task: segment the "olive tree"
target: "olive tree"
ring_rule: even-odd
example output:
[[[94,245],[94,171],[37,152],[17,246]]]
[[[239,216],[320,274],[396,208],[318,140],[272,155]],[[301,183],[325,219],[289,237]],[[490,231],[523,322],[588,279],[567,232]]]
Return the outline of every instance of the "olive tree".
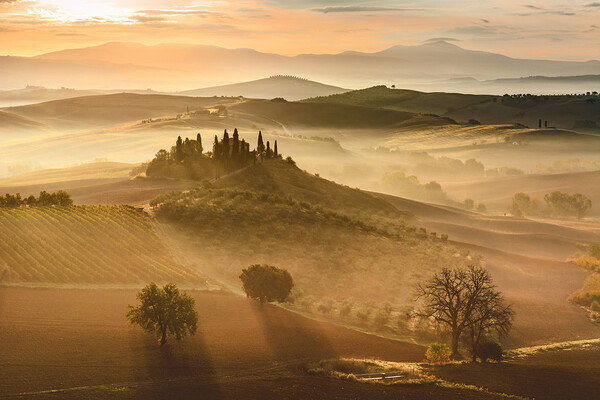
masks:
[[[188,334],[192,335],[196,333],[198,316],[195,310],[195,301],[192,297],[185,293],[181,293],[175,284],[168,284],[160,289],[156,284],[152,283],[143,288],[137,295],[137,299],[141,302],[136,306],[129,306],[130,310],[126,314],[131,324],[137,324],[149,333],[155,333],[160,340],[160,344],[163,345],[167,342],[167,335],[173,335],[178,341]]]
[[[284,302],[288,297],[294,284],[290,273],[286,270],[265,264],[255,264],[243,270],[239,277],[242,282],[244,291],[248,297],[260,301],[260,303],[275,301]]]

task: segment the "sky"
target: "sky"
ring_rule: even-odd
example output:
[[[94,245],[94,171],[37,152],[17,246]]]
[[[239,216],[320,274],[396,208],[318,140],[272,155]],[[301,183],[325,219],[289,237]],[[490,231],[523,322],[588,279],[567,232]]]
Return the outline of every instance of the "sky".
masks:
[[[121,0],[117,1],[81,0],[0,0],[0,55],[30,56],[63,49],[92,46],[113,41],[137,42],[146,44],[171,43],[188,43],[207,44],[230,48],[252,48],[259,51],[289,55],[309,53],[337,53],[349,50],[375,52],[398,44],[417,45],[432,40],[444,39],[464,48],[501,53],[512,57],[572,60],[600,59],[600,1],[554,0],[528,1],[500,0],[426,0],[422,1],[382,0],[216,0],[204,1],[182,0]]]

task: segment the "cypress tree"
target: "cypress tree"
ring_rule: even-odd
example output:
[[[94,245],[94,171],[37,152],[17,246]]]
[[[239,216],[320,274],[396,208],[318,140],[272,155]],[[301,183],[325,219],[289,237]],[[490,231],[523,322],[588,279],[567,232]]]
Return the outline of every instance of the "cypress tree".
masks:
[[[260,153],[264,152],[264,144],[261,131],[259,131],[258,142],[257,149],[257,151],[260,155]]]
[[[274,157],[278,157],[278,151],[277,140],[275,140],[274,145]]]
[[[215,159],[219,159],[219,144],[217,135],[216,134],[214,138],[213,151],[213,155]]]
[[[223,147],[222,152],[223,150],[223,157],[224,159],[228,159],[229,157],[229,136],[227,130],[225,129],[223,138],[223,142],[222,147]]]
[[[271,142],[267,141],[266,153],[266,157],[269,158],[273,157],[272,156],[272,151],[270,147],[270,143]]]
[[[232,154],[232,158],[237,159],[239,159],[239,136],[237,128],[234,129],[233,138],[233,143]]]
[[[199,154],[201,154],[203,153],[203,149],[201,136],[198,132],[196,140],[198,144],[198,150]]]
[[[242,163],[244,166],[247,160],[247,155],[246,144],[245,139],[242,139],[240,149],[240,160]]]
[[[183,142],[181,136],[178,136],[178,138],[176,142],[176,148],[175,157],[177,162],[179,162],[183,160]]]

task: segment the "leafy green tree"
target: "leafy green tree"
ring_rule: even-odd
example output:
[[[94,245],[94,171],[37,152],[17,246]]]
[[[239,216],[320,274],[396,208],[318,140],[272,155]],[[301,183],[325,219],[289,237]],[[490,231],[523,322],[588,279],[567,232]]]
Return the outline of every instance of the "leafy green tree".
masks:
[[[428,347],[426,351],[426,357],[429,362],[439,364],[449,362],[452,352],[449,347],[445,344],[435,343],[431,343]]]
[[[137,324],[149,333],[155,333],[160,340],[160,344],[163,345],[167,342],[167,335],[173,335],[178,341],[188,334],[194,335],[197,329],[198,314],[195,310],[195,300],[190,296],[185,293],[181,293],[175,284],[168,284],[160,289],[155,283],[151,283],[144,288],[137,294],[137,298],[141,303],[136,306],[129,306],[130,309],[126,315],[131,324]]]
[[[239,278],[242,282],[247,297],[260,301],[260,303],[276,301],[280,303],[284,302],[288,297],[294,284],[291,275],[287,270],[264,264],[255,264],[243,270]]]

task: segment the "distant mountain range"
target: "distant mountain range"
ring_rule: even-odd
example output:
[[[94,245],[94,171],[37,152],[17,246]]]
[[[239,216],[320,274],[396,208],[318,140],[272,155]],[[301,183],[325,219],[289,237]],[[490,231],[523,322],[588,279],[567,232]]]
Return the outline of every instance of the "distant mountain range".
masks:
[[[449,80],[467,76],[480,81],[504,78],[509,79],[540,75],[549,76],[576,76],[597,74],[600,69],[600,61],[577,62],[518,59],[488,52],[467,50],[443,41],[414,46],[395,46],[381,52],[367,53],[351,51],[338,54],[305,54],[291,57],[260,52],[250,49],[228,49],[212,46],[180,44],[163,44],[150,46],[134,43],[114,42],[92,47],[66,50],[30,57],[0,56],[0,89],[13,89],[31,84],[52,87],[71,87],[79,89],[150,88],[161,91],[188,90],[195,87],[205,87],[247,80],[254,80],[273,75],[285,75],[300,76],[344,87],[360,88],[377,84],[394,84],[398,87],[422,89],[422,85],[439,85],[443,91]],[[463,81],[462,85],[468,92],[469,85]]]

